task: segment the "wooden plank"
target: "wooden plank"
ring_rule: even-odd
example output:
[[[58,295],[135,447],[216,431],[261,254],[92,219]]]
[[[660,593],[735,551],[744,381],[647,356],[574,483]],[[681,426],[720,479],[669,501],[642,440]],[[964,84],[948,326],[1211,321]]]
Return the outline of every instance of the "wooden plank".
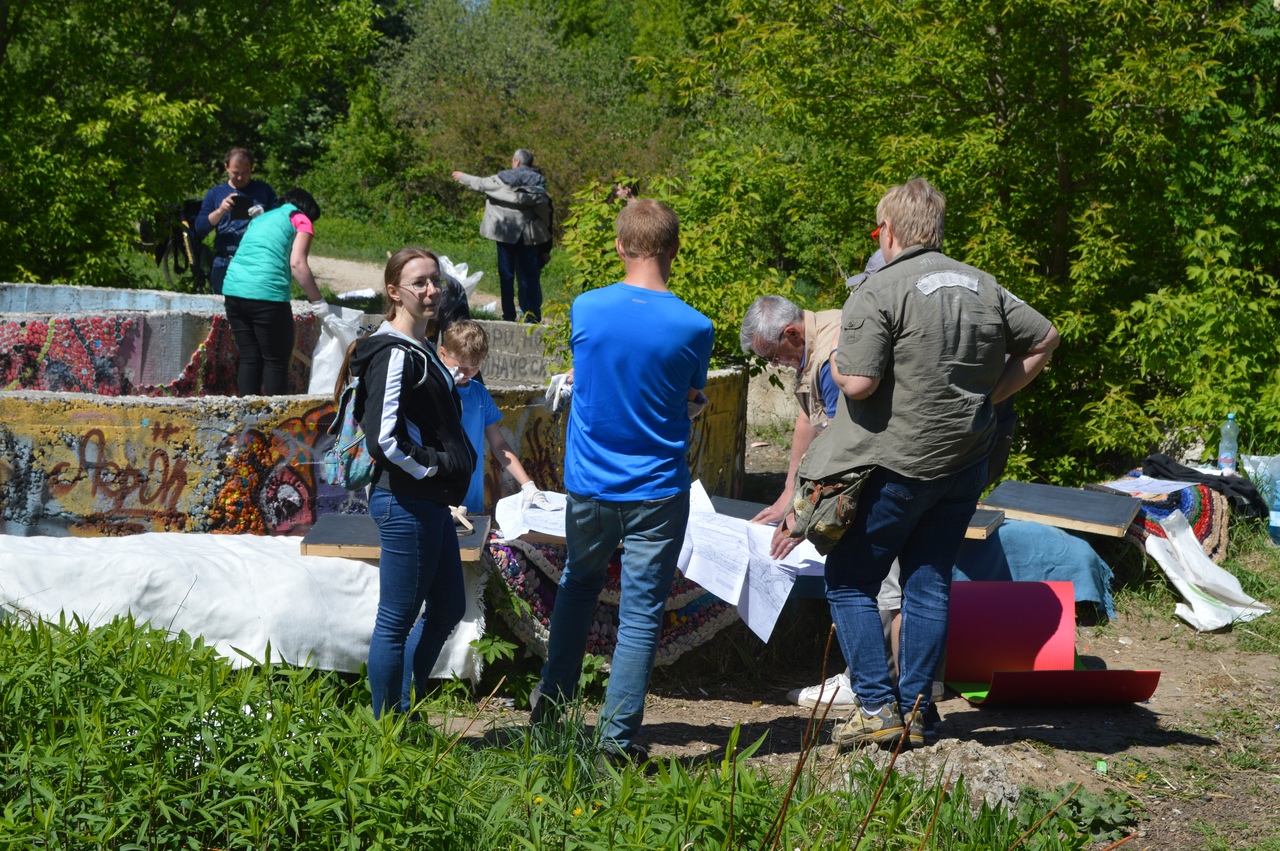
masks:
[[[971,519],[966,530],[965,538],[975,540],[985,540],[993,534],[1004,521],[1006,515],[1003,511],[985,508],[978,508]]]
[[[376,522],[369,515],[322,514],[300,544],[301,554],[309,556],[331,556],[360,559],[380,559],[380,543]],[[462,561],[478,561],[484,548],[487,544],[490,519],[489,515],[467,515],[474,531],[458,538]]]
[[[1142,504],[1138,497],[1080,490],[1050,485],[1011,481],[1004,481],[996,487],[982,503],[982,507],[1001,509],[1009,519],[1028,520],[1062,528],[1122,538]]]

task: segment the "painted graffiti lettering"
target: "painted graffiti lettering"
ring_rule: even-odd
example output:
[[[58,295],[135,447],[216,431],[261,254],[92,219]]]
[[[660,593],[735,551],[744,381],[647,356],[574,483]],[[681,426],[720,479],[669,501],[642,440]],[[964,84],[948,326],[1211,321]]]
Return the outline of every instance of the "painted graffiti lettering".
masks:
[[[186,460],[171,461],[166,449],[156,448],[150,452],[141,470],[129,460],[122,465],[108,459],[105,436],[101,429],[94,428],[86,432],[78,445],[78,469],[70,475],[71,464],[67,462],[58,463],[49,473],[49,487],[53,496],[62,497],[74,490],[79,483],[88,480],[92,498],[106,501],[109,513],[120,513],[126,511],[126,503],[132,498],[144,513],[168,514],[173,512],[187,483]]]

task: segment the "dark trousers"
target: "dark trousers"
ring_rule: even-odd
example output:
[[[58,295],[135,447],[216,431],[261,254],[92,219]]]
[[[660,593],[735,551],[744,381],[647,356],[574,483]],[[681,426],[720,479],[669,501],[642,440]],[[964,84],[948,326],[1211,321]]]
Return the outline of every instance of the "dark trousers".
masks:
[[[212,294],[218,295],[222,293],[222,288],[228,266],[227,262],[219,264],[216,259],[210,270],[209,279]]]
[[[540,282],[540,265],[538,259],[538,246],[497,242],[498,270],[501,289],[502,316],[505,321],[515,321],[519,318],[535,323],[541,322],[542,292]],[[520,316],[517,317],[515,306],[515,284],[518,280]]]
[[[288,368],[292,356],[294,340],[294,322],[290,303],[224,296],[225,309],[239,353],[237,385],[239,395],[282,395],[288,391]]]

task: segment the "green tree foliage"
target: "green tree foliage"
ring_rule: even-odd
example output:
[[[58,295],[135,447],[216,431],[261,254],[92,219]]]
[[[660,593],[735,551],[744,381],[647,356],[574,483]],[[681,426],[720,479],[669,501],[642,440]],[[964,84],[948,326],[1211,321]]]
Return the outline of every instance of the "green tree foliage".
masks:
[[[764,293],[793,296],[793,281],[767,264],[767,253],[761,251],[755,237],[765,229],[771,212],[767,194],[781,185],[781,163],[766,150],[739,148],[730,137],[705,138],[706,153],[693,161],[685,178],[655,180],[647,194],[669,204],[681,218],[680,248],[669,285],[676,295],[712,320],[715,330],[713,357],[718,364],[743,359],[739,339],[740,320],[751,302]],[[576,292],[606,286],[623,279],[623,265],[614,248],[614,221],[620,208],[611,196],[611,186],[592,184],[576,197],[573,216],[566,222],[563,246],[573,259],[574,271],[571,288]],[[552,312],[553,332],[544,336],[553,348],[567,344],[569,329],[564,309]]]
[[[375,85],[363,90],[345,124],[332,130],[326,153],[306,182],[321,189],[334,209],[391,218],[406,216],[430,222],[437,229],[460,228],[473,234],[482,209],[475,196],[450,180],[453,169],[487,176],[507,167],[516,147],[530,148],[546,172],[559,218],[568,216],[576,192],[594,181],[609,181],[620,174],[657,175],[680,170],[672,167],[688,144],[688,112],[650,89],[650,76],[636,68],[631,58],[637,49],[684,57],[723,15],[724,0],[700,0],[687,9],[670,2],[563,0],[469,2],[465,0],[421,0],[403,13],[409,35],[378,62]],[[366,175],[353,171],[352,164],[373,159],[395,166]]]
[[[786,226],[777,233],[802,278],[822,279],[820,239],[844,270],[857,263],[878,197],[889,184],[924,174],[948,195],[947,252],[988,271],[1057,322],[1065,341],[1051,368],[1021,400],[1028,450],[1018,461],[1024,474],[1072,482],[1116,472],[1140,459],[1166,430],[1179,425],[1203,432],[1229,409],[1245,409],[1275,368],[1276,310],[1268,299],[1278,229],[1274,180],[1277,97],[1275,13],[1270,4],[1143,3],[1132,0],[994,0],[974,2],[738,0],[735,26],[713,39],[699,56],[661,68],[694,101],[715,94],[744,101],[767,118],[774,152],[792,158]],[[1163,316],[1172,336],[1155,345],[1150,315]],[[1182,363],[1139,355],[1134,346],[1181,354]],[[1212,322],[1188,320],[1226,311]],[[1246,321],[1259,333],[1239,334]]]
[[[115,283],[124,250],[136,239],[135,221],[153,215],[160,205],[201,189],[227,140],[220,129],[246,106],[262,109],[286,100],[295,80],[342,68],[367,51],[372,39],[370,0],[338,0],[320,5],[296,0],[265,4],[243,0],[203,3],[144,0],[19,0],[0,5],[0,239],[0,280]]]

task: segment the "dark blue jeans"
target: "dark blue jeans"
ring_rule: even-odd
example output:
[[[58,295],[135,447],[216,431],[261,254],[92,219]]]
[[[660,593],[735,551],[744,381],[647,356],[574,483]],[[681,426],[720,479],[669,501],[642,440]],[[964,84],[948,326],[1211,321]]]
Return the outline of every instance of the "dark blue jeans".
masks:
[[[962,471],[929,481],[911,479],[881,467],[874,470],[862,491],[854,523],[825,560],[827,594],[841,647],[852,674],[852,687],[863,707],[873,710],[895,701],[905,715],[920,696],[920,711],[926,709],[931,701],[933,676],[944,651],[947,633],[952,566],[987,478],[987,464],[985,460]],[[890,678],[876,596],[895,558],[899,559],[902,594],[902,618],[899,657],[899,682],[895,685]]]
[[[406,641],[425,600],[426,608],[416,646],[410,659],[415,681],[425,683],[449,634],[464,616],[466,603],[460,555],[454,522],[447,506],[427,500],[399,495],[374,487],[369,498],[369,513],[378,524],[381,549],[379,569],[379,602],[368,658],[368,676],[375,718],[387,710],[409,712],[409,694],[403,689]]]
[[[541,269],[538,259],[538,246],[497,242],[498,269],[501,291],[502,316],[505,321],[515,321],[519,319],[537,323],[541,321],[542,292],[540,282]],[[514,300],[514,285],[518,279],[520,314],[517,318]]]

